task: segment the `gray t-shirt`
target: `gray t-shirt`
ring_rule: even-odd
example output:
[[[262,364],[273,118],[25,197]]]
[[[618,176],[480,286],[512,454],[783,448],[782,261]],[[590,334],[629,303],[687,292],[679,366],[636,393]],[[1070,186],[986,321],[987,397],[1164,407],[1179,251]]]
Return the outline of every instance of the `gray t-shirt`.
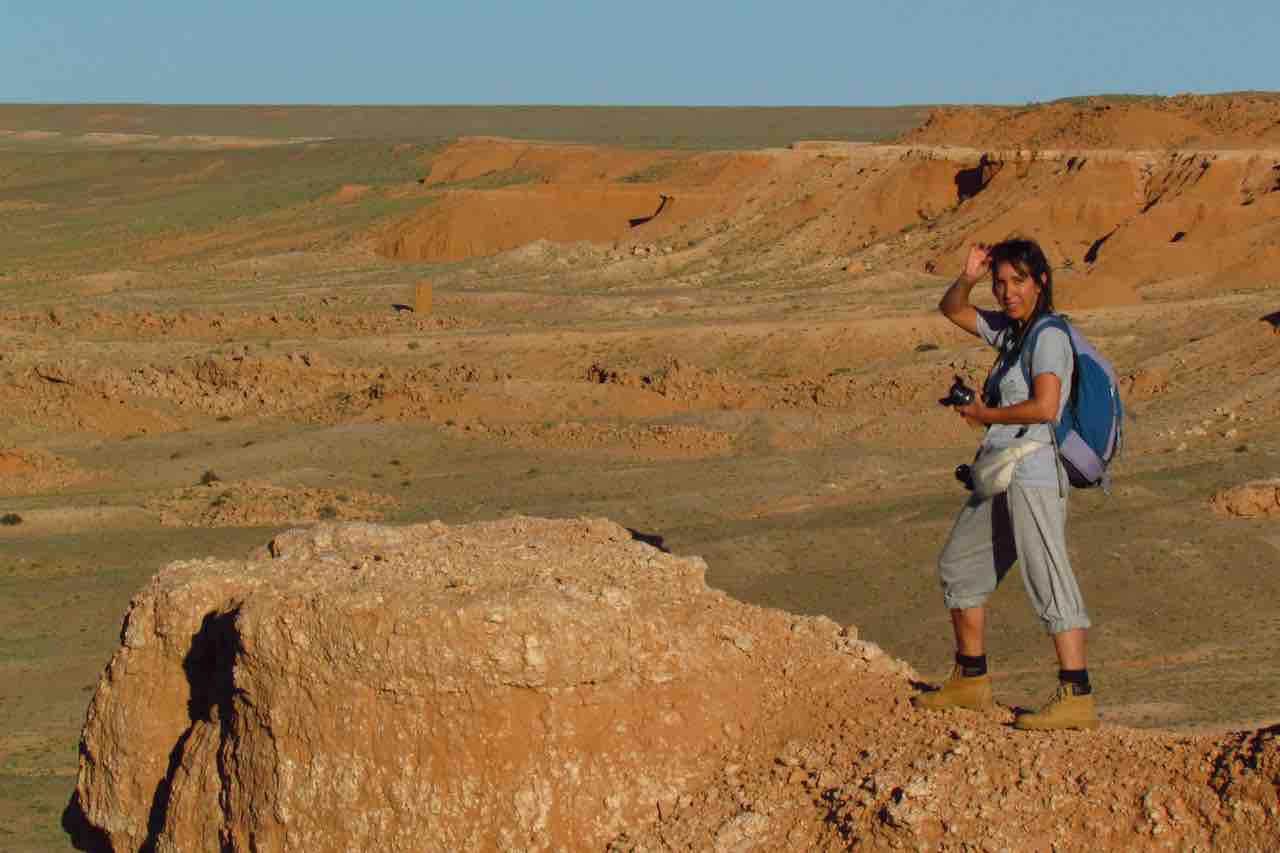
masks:
[[[1015,470],[1014,478],[1023,486],[1059,488],[1056,456],[1051,443],[1050,424],[1022,425],[994,424],[988,427],[983,444],[1000,449],[1029,439],[1046,445],[1022,459]],[[1052,373],[1059,377],[1062,389],[1058,406],[1058,418],[1062,415],[1071,386],[1074,366],[1073,350],[1067,334],[1059,328],[1046,328],[1038,334],[1031,367],[1032,378],[1045,373]],[[1007,336],[1012,334],[1012,321],[1002,312],[977,309],[977,331],[988,345],[1000,349]],[[999,383],[1000,406],[1008,406],[1023,402],[1030,398],[1030,391],[1019,363],[1015,360],[1004,371]]]

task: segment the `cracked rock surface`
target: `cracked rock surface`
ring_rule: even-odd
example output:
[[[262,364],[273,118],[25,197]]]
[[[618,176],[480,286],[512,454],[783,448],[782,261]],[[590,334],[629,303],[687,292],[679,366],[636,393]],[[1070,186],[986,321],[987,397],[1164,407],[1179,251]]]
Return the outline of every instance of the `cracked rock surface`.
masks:
[[[745,605],[705,585],[703,560],[672,555],[636,540],[628,529],[603,519],[552,520],[516,517],[465,526],[329,524],[282,533],[246,561],[191,560],[169,564],[133,599],[115,655],[88,710],[78,790],[82,847],[122,850],[661,850],[895,849],[994,850],[1269,849],[1279,830],[1280,740],[1275,729],[1196,738],[1107,726],[1093,733],[1022,733],[1009,730],[1009,708],[992,715],[916,712],[907,701],[919,683],[910,668],[828,619]]]

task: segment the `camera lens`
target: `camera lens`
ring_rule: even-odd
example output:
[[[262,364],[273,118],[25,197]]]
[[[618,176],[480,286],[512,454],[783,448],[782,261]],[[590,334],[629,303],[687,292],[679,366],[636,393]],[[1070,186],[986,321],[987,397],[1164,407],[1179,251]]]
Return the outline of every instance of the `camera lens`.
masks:
[[[971,466],[967,464],[961,464],[955,468],[954,475],[956,480],[963,484],[967,490],[972,491],[973,486]]]
[[[976,396],[974,390],[965,385],[962,379],[958,375],[949,390],[948,395],[940,400],[943,405],[952,406],[962,406],[967,405],[973,402]]]

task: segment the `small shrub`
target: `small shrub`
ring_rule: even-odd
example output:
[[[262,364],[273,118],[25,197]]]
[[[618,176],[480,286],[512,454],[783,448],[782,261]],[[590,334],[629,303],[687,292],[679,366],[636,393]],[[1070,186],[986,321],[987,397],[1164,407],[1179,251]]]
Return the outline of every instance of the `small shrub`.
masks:
[[[216,421],[225,423],[226,422],[230,422],[233,418],[229,415],[224,414],[217,416]]]
[[[331,505],[326,505],[321,507],[320,507],[317,513],[318,518],[327,520],[336,518],[339,515],[337,509]]]
[[[619,179],[625,183],[653,183],[669,179],[680,165],[683,158],[658,161]]]
[[[11,512],[0,516],[0,525],[11,526],[15,526],[22,523],[23,521],[22,517],[16,513]]]
[[[937,350],[940,349],[938,345],[931,342],[923,342],[915,347],[915,352],[920,353]]]
[[[211,470],[206,470],[200,478],[198,485],[207,486],[222,480],[216,473]]]
[[[416,350],[420,348],[420,343],[416,341],[409,341],[406,347],[410,350]]]

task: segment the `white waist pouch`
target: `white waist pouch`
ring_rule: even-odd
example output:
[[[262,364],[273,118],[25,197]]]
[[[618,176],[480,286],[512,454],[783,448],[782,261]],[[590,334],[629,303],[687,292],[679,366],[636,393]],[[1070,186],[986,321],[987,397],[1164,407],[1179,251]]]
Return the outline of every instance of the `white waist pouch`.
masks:
[[[986,448],[980,452],[971,467],[974,495],[984,500],[1006,492],[1011,484],[1017,464],[1020,460],[1045,445],[1036,441],[1024,441],[1005,448]]]

